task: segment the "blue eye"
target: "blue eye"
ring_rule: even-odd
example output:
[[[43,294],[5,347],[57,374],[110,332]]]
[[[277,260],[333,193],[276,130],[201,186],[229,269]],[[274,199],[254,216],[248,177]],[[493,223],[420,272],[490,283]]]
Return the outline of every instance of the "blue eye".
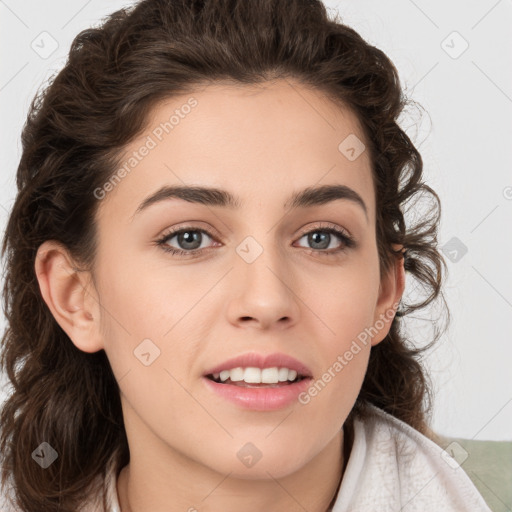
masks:
[[[214,238],[207,231],[195,228],[182,228],[182,229],[172,232],[166,235],[157,242],[162,247],[164,251],[178,255],[190,255],[197,252],[202,252],[201,245],[204,234],[209,238]],[[174,238],[177,238],[178,244],[182,245],[184,249],[174,248],[168,245],[168,242]]]
[[[326,252],[326,254],[334,254],[354,246],[355,244],[352,238],[343,232],[334,228],[330,227],[328,228],[314,229],[302,235],[301,239],[307,236],[307,242],[311,244],[319,244],[321,247],[314,247],[311,249],[318,249],[323,251],[328,249],[334,235],[342,242],[341,247],[337,248],[333,251]]]
[[[193,227],[184,227],[166,234],[156,242],[164,251],[176,255],[190,257],[194,257],[213,247],[201,247],[205,237],[216,240],[214,236],[206,230]],[[327,256],[337,255],[346,250],[356,246],[355,240],[344,231],[331,227],[320,227],[303,233],[299,239],[307,237],[307,242],[314,245],[318,245],[321,247],[311,247],[307,248],[312,252]],[[340,245],[332,250],[326,251],[331,244],[333,235],[341,242]],[[169,245],[169,242],[176,237],[177,244],[183,248],[176,248]]]

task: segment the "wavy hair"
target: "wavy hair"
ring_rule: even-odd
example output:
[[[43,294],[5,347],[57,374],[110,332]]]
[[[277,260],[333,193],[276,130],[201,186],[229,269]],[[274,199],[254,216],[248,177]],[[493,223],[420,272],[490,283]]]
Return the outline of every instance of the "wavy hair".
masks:
[[[386,338],[371,350],[369,364],[359,396],[346,422],[366,413],[365,405],[371,403],[430,436],[427,417],[431,407],[431,382],[421,361],[423,354],[439,338],[438,330],[423,347],[404,331],[406,317],[441,298],[447,311],[441,287],[446,264],[437,248],[437,232],[440,214],[439,196],[422,180],[423,166],[419,152],[397,122],[408,102],[403,93],[396,68],[385,54],[329,13],[320,0],[142,0],[133,6],[113,12],[96,27],[81,31],[73,41],[65,65],[33,99],[22,132],[22,153],[16,175],[17,195],[7,224],[2,247],[4,262],[3,310],[8,324],[2,338],[1,369],[8,377],[12,389],[0,413],[0,451],[2,455],[2,488],[11,480],[17,506],[20,511],[75,512],[86,499],[95,477],[104,477],[109,460],[116,462],[117,472],[130,461],[118,387],[105,352],[85,353],[76,348],[51,314],[40,293],[34,267],[37,250],[45,240],[58,240],[85,269],[92,269],[97,245],[95,217],[99,202],[93,193],[116,172],[122,150],[145,126],[152,108],[161,100],[221,81],[251,85],[287,77],[321,92],[341,106],[350,108],[360,121],[371,158],[376,207],[376,232],[381,274],[389,269],[397,257],[405,257],[405,270],[424,292],[416,303],[403,300]],[[32,458],[33,451],[44,441],[58,450],[59,459],[42,472]],[[406,205],[417,205],[424,194],[431,198],[430,207],[415,224],[405,225]],[[391,247],[398,243],[406,249],[405,256]]]

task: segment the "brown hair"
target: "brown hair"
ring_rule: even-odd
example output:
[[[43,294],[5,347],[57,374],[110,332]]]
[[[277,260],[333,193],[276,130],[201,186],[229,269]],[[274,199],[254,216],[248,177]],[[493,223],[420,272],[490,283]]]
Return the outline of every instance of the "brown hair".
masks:
[[[7,225],[1,254],[7,258],[2,304],[8,325],[2,340],[1,364],[14,388],[1,411],[2,488],[12,476],[19,511],[72,512],[86,499],[89,485],[104,472],[109,460],[116,460],[117,471],[130,461],[118,387],[105,352],[85,353],[76,348],[58,324],[42,298],[34,270],[36,251],[45,240],[58,240],[83,267],[92,270],[96,247],[95,214],[99,204],[93,191],[102,186],[118,168],[121,151],[144,127],[151,108],[159,101],[224,79],[243,86],[288,77],[328,95],[332,100],[352,109],[361,123],[371,156],[377,216],[376,232],[381,272],[387,271],[398,254],[390,244],[401,244],[406,248],[405,268],[426,294],[418,303],[402,304],[386,338],[371,350],[369,365],[360,394],[350,415],[364,415],[367,402],[375,405],[428,435],[427,413],[432,405],[428,376],[420,361],[423,352],[439,338],[439,330],[425,347],[419,347],[403,332],[405,317],[441,297],[442,266],[447,267],[436,247],[440,207],[438,195],[422,181],[422,157],[396,121],[408,102],[404,99],[395,67],[383,52],[365,42],[355,31],[329,16],[325,7],[319,0],[143,0],[134,6],[112,13],[99,27],[83,30],[73,41],[66,65],[33,100],[22,134],[22,154],[17,173],[17,196]],[[416,225],[406,226],[404,208],[424,193],[434,201]],[[44,440],[57,450],[59,458],[44,471],[32,459],[32,453]]]

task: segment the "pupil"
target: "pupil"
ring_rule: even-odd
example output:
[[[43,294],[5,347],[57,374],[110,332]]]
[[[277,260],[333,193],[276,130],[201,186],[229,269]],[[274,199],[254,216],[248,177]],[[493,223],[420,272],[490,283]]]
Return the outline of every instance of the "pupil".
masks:
[[[199,240],[199,244],[196,246],[194,246],[194,243],[197,243],[197,238],[202,234],[200,233],[196,231],[197,232],[183,232],[178,235],[178,239],[183,248],[188,249],[196,249],[201,245],[200,242],[200,238]],[[185,240],[190,237],[192,239],[190,240]],[[192,243],[192,246],[187,245]],[[194,238],[196,239],[194,242]]]
[[[316,248],[321,248],[326,249],[329,245],[329,239],[330,235],[329,233],[321,232],[317,232],[313,233],[308,236],[309,240],[307,240],[311,243],[317,243],[317,240],[314,239],[324,236],[324,243],[320,242],[319,242],[322,246]]]

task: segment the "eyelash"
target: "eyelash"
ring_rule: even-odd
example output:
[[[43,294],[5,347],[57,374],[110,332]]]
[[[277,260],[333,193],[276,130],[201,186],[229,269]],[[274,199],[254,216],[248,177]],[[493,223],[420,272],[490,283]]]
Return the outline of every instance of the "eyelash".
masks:
[[[298,239],[312,233],[319,232],[333,234],[339,237],[342,243],[342,247],[329,251],[318,249],[309,249],[310,253],[318,253],[324,256],[336,256],[349,249],[356,247],[356,243],[353,238],[348,235],[345,231],[329,226],[324,227],[320,226],[308,231],[302,232]],[[156,243],[160,247],[166,252],[175,255],[193,257],[209,249],[200,249],[188,250],[176,249],[165,244],[168,242],[168,241],[183,232],[200,232],[205,234],[214,240],[217,240],[208,230],[190,226],[177,229],[164,234]]]

